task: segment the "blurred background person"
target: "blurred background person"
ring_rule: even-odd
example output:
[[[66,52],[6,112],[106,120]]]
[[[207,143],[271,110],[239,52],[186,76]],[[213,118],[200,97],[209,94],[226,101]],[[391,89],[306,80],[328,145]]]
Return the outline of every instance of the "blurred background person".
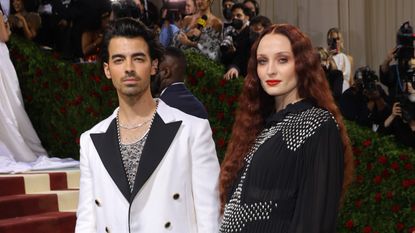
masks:
[[[38,31],[41,26],[41,19],[40,15],[36,12],[31,12],[26,10],[25,6],[25,2],[22,0],[12,0],[12,4],[11,13],[9,17],[9,22],[11,31],[15,34],[20,35],[30,40],[34,40],[37,35]]]
[[[342,34],[338,28],[330,28],[327,33],[327,40],[328,50],[331,55],[332,56],[338,70],[342,71],[343,75],[343,82],[342,93],[346,90],[352,85],[353,81],[351,76],[353,60],[351,56],[344,53],[344,40]]]
[[[378,129],[381,126],[390,113],[390,108],[386,101],[387,95],[378,83],[379,79],[375,72],[367,66],[356,69],[354,80],[355,81],[350,88],[345,91],[340,97],[339,106],[344,117],[349,120],[354,121],[359,124],[371,128],[375,133]]]
[[[257,16],[252,17],[254,18],[250,18],[249,25],[250,32],[249,37],[249,38],[251,45],[252,45],[262,32],[262,31],[270,26],[271,26],[271,21],[268,17],[259,15]]]
[[[220,52],[219,50],[223,25],[221,20],[211,12],[211,5],[214,0],[196,0],[196,6],[198,10],[196,14],[189,16],[185,17],[183,21],[181,30],[174,38],[174,46],[183,49],[189,49],[202,54],[213,60],[219,61],[220,56]]]
[[[330,88],[332,92],[332,94],[336,102],[338,103],[342,94],[343,82],[343,75],[341,71],[337,69],[337,67],[332,57],[328,51],[322,47],[317,47],[316,50],[320,58],[321,64],[322,67],[325,73],[327,79],[330,85]]]
[[[243,4],[251,10],[251,16],[250,16],[251,18],[260,14],[259,3],[255,0],[244,0],[243,3]]]
[[[236,2],[236,0],[223,0],[222,3],[222,15],[224,19],[223,24],[223,29],[224,33],[226,31],[228,26],[231,26],[232,22],[232,18],[233,18],[231,9],[232,7]]]
[[[158,89],[159,97],[162,100],[168,105],[178,109],[188,114],[204,119],[208,118],[207,112],[204,106],[186,87],[184,81],[186,74],[186,69],[187,63],[185,55],[180,49],[173,47],[167,47],[164,52],[163,59],[159,65],[158,73],[156,77],[158,80],[159,85]]]
[[[406,83],[406,89],[408,94],[398,102],[394,102],[392,110],[388,118],[384,122],[384,128],[381,128],[381,132],[394,135],[398,143],[415,148],[415,91],[411,83]]]
[[[86,28],[82,34],[81,40],[82,50],[84,56],[84,60],[88,62],[92,62],[96,61],[100,51],[99,51],[101,44],[103,40],[103,33],[105,29],[109,22],[110,16],[110,8],[105,8],[107,9],[102,9],[102,13],[98,16],[93,19],[91,19],[90,26]]]

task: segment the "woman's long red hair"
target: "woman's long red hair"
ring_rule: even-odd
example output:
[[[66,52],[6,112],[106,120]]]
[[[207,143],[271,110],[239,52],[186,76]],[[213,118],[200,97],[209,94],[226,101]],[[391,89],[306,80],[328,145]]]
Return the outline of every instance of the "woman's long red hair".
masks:
[[[251,48],[251,55],[248,64],[248,73],[245,79],[243,89],[239,98],[239,102],[231,137],[229,143],[225,156],[221,166],[220,183],[220,193],[222,208],[227,201],[228,194],[233,183],[237,177],[238,172],[243,166],[243,159],[253,144],[257,135],[263,129],[265,118],[275,110],[275,102],[274,97],[267,94],[262,88],[257,73],[257,50],[259,43],[264,36],[268,34],[280,34],[285,36],[290,40],[295,60],[295,68],[298,79],[297,86],[300,98],[310,99],[321,108],[325,109],[332,113],[338,123],[344,151],[344,179],[343,183],[342,198],[353,177],[353,156],[349,138],[339,110],[335,103],[323,70],[320,64],[320,60],[311,43],[310,39],[294,26],[286,24],[275,24],[264,31]]]

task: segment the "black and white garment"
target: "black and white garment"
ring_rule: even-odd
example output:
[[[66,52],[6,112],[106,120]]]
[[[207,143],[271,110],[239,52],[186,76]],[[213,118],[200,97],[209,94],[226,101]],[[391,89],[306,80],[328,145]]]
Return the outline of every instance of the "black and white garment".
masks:
[[[316,107],[307,100],[303,100],[296,103],[288,105],[285,109],[273,114],[268,118],[264,129],[258,136],[254,145],[245,158],[245,163],[229,194],[228,203],[226,204],[220,232],[279,233],[293,232],[298,233],[330,233],[335,232],[338,209],[343,180],[343,147],[337,124],[332,115],[326,110]]]

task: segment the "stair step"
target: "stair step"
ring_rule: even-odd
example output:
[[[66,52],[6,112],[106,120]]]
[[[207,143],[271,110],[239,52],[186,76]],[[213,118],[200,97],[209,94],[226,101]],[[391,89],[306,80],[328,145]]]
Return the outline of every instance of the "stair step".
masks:
[[[57,197],[58,203],[58,207],[59,211],[76,211],[78,203],[79,195],[79,190],[54,190],[56,191],[51,191],[43,193],[44,194],[49,194],[56,195]]]
[[[41,193],[53,190],[79,189],[80,174],[79,169],[73,169],[71,170],[62,170],[44,171],[40,171],[18,174],[0,174],[0,187],[9,187],[6,189],[0,189],[0,196],[19,194],[26,193]]]
[[[50,212],[46,213],[27,216],[8,219],[0,220],[0,232],[5,233],[20,233],[24,232],[37,233],[47,233],[51,232],[56,233],[73,233],[74,231],[76,221],[76,217],[75,213],[71,212]]]
[[[31,194],[29,195],[19,194],[15,195],[0,197],[0,209],[5,211],[0,211],[0,219],[13,218],[21,216],[25,216],[48,212],[58,211],[58,198],[56,194]]]
[[[10,195],[23,194],[25,193],[24,178],[22,177],[0,177],[0,188],[1,186],[0,193],[0,197]]]

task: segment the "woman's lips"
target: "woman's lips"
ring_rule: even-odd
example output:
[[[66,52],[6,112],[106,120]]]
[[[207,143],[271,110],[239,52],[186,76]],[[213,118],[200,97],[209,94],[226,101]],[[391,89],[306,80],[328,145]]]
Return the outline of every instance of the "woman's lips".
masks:
[[[266,81],[267,85],[271,86],[275,86],[279,84],[281,81],[282,80],[268,80]]]

